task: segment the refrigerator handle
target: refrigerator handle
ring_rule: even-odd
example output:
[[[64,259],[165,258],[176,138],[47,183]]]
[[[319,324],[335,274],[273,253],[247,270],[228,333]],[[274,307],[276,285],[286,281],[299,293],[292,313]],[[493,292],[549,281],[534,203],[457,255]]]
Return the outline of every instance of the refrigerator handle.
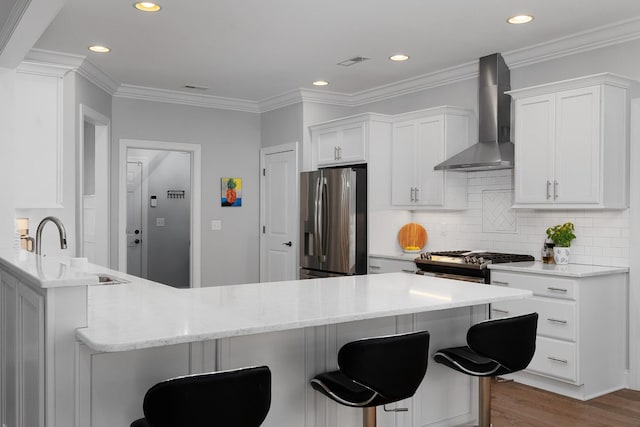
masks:
[[[319,237],[320,247],[319,258],[322,263],[326,262],[326,248],[327,244],[325,236],[325,227],[327,219],[327,215],[325,205],[324,205],[327,199],[327,178],[323,175],[320,196],[320,212],[319,217],[320,221],[319,230],[320,232]]]
[[[322,262],[322,254],[321,231],[321,221],[322,199],[322,178],[321,176],[316,179],[316,187],[314,205],[314,229],[313,250],[319,261]]]

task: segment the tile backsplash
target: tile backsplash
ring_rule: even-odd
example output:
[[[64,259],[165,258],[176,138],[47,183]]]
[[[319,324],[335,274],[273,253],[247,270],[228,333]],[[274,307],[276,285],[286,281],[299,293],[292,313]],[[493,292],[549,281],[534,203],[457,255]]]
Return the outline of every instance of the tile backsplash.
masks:
[[[629,267],[630,227],[629,210],[551,210],[511,209],[513,194],[513,170],[500,170],[496,171],[468,172],[468,208],[463,211],[390,211],[372,213],[370,220],[371,240],[370,249],[372,253],[399,253],[401,249],[394,237],[402,223],[412,221],[422,224],[428,232],[428,240],[425,250],[432,251],[441,250],[478,249],[529,254],[540,260],[541,250],[546,236],[545,231],[548,227],[570,221],[574,223],[577,238],[571,243],[571,263],[619,266]],[[381,235],[378,231],[383,228],[389,231]]]

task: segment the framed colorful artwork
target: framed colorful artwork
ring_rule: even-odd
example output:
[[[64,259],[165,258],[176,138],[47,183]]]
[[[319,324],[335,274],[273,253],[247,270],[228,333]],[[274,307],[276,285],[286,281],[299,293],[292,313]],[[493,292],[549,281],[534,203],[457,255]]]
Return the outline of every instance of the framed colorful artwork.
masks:
[[[221,178],[221,206],[228,206],[237,207],[242,206],[242,178]]]

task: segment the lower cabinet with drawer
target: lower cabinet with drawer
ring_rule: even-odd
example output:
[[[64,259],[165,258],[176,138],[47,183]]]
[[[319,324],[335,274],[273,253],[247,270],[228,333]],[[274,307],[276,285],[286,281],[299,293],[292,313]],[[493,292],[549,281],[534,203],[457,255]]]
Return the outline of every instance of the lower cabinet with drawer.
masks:
[[[492,270],[492,285],[518,288],[531,290],[534,294],[531,299],[491,304],[491,318],[497,318],[535,312],[539,314],[535,355],[527,369],[512,376],[516,381],[582,400],[587,400],[625,387],[627,343],[626,320],[626,274],[614,274],[580,277],[563,277],[551,275]]]
[[[402,259],[398,257],[373,256],[369,256],[369,267],[368,265],[369,274],[374,274],[398,272],[414,273],[417,269],[413,259]]]

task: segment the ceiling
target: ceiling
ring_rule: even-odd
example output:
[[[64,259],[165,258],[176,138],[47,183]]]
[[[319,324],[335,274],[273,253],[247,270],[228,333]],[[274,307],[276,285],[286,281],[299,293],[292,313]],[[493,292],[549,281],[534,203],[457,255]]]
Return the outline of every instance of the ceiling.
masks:
[[[300,88],[313,88],[311,81],[322,79],[331,83],[322,90],[347,94],[353,94],[473,61],[479,57],[496,52],[508,52],[619,22],[640,17],[640,0],[587,1],[583,0],[331,0],[158,0],[163,9],[156,13],[142,13],[133,7],[134,0],[67,0],[60,12],[37,42],[35,48],[85,56],[93,64],[117,83],[252,101],[260,101]],[[534,15],[534,22],[523,25],[506,24],[507,17],[523,13]],[[362,55],[370,60],[348,67],[335,65],[342,60]],[[113,49],[107,54],[95,54],[86,50],[90,44],[103,44]],[[410,60],[398,63],[388,60],[389,56],[400,52],[410,55]],[[185,84],[206,87],[205,91],[185,89]]]

